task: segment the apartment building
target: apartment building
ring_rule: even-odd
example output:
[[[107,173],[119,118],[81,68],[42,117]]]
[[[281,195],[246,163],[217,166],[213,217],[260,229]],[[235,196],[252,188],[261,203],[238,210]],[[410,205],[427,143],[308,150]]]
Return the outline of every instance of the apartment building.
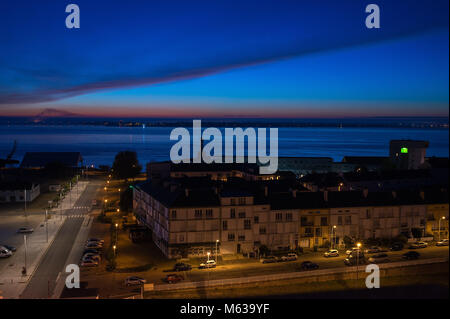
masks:
[[[247,253],[256,252],[260,246],[265,245],[272,251],[279,250],[295,249],[299,247],[311,248],[328,244],[342,245],[345,237],[361,240],[369,238],[391,238],[401,234],[411,237],[419,237],[427,233],[426,229],[433,221],[429,217],[448,214],[448,198],[447,189],[438,192],[434,189],[423,191],[374,192],[365,191],[310,192],[289,187],[290,183],[283,183],[279,181],[263,182],[250,182],[243,179],[225,182],[215,181],[202,177],[180,179],[169,178],[161,183],[149,181],[134,188],[134,209],[138,222],[145,225],[152,231],[153,241],[168,258],[178,258],[184,256],[204,256],[208,253],[215,255],[217,246],[219,254]],[[443,233],[447,224],[441,222]]]

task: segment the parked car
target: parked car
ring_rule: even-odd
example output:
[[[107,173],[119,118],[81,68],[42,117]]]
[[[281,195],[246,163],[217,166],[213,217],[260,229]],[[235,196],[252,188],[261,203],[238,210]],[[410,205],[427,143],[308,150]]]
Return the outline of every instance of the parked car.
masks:
[[[339,254],[338,250],[334,249],[330,249],[332,250],[327,251],[324,253],[324,257],[338,257],[339,255]]]
[[[104,244],[104,240],[103,239],[95,238],[90,238],[86,241],[89,242],[99,242],[103,244]]]
[[[98,262],[99,264],[101,260],[101,256],[98,254],[88,253],[83,255],[82,260],[83,260],[91,259]]]
[[[417,249],[424,248],[428,247],[428,244],[426,242],[419,241],[412,243],[409,247],[409,249]]]
[[[199,269],[211,268],[215,268],[216,267],[216,263],[215,260],[209,260],[204,263],[202,263],[199,265]]]
[[[83,251],[83,255],[88,254],[86,253],[99,254],[100,256],[100,251],[96,249],[88,248],[90,249],[86,249]]]
[[[181,281],[185,279],[184,278],[182,275],[174,274],[169,274],[162,280],[170,284],[172,283],[176,283]]]
[[[91,259],[86,259],[88,260],[82,260],[80,265],[83,267],[94,267],[98,266],[99,263]]]
[[[188,271],[192,269],[192,266],[190,264],[182,263],[176,263],[174,266],[173,270],[176,271]]]
[[[7,258],[11,256],[12,256],[12,252],[5,247],[4,246],[0,246],[0,258]]]
[[[364,249],[364,253],[369,254],[374,254],[382,252],[382,249],[381,248],[377,246],[374,246],[369,248],[365,250]]]
[[[86,247],[87,245],[92,246],[98,246],[103,248],[104,245],[102,244],[104,243],[92,241],[88,241],[87,243],[86,241]]]
[[[0,245],[0,247],[3,247],[7,249],[12,252],[15,252],[16,251],[16,247],[8,245],[2,244],[4,245]]]
[[[35,230],[33,228],[27,227],[22,227],[18,229],[17,232],[18,233],[31,233]]]
[[[370,257],[368,260],[371,263],[381,263],[388,262],[390,261],[387,254],[383,253],[379,254],[377,254]]]
[[[361,251],[362,252],[360,248],[356,247],[354,247],[346,251],[346,255],[350,255],[357,252],[357,251]]]
[[[314,263],[310,261],[304,261],[306,262],[302,262],[300,267],[301,267],[302,270],[314,270],[319,268],[318,264]]]
[[[448,239],[444,239],[436,243],[436,246],[449,246],[449,241]]]
[[[146,283],[146,280],[140,277],[134,276],[130,276],[125,279],[125,285],[128,286],[132,286],[141,285]]]
[[[92,243],[87,243],[85,246],[86,249],[95,249],[100,250],[104,247],[100,244],[98,243],[94,243],[90,242]]]
[[[420,256],[420,254],[418,252],[414,251],[409,251],[405,253],[402,256],[403,259],[410,260],[415,260],[419,258]]]
[[[298,259],[298,258],[297,254],[293,253],[289,253],[288,255],[284,256],[281,257],[281,261],[294,261]]]
[[[398,242],[396,243],[394,243],[390,248],[391,251],[399,251],[403,250],[404,245],[402,244],[404,243]]]
[[[274,256],[267,256],[262,258],[261,257],[260,262],[264,264],[267,263],[274,263],[278,262],[278,259]]]
[[[358,257],[357,254],[352,255],[354,254],[349,255],[345,260],[344,258],[344,264],[348,266],[351,266],[365,264],[366,262],[364,255],[365,254],[360,253]]]

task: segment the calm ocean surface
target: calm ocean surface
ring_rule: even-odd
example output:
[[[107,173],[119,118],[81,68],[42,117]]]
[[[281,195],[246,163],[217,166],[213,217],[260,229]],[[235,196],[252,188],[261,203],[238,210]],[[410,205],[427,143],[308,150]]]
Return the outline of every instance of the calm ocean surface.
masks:
[[[170,148],[175,142],[168,140],[172,127],[149,127],[145,128],[135,127],[77,126],[62,126],[0,125],[0,158],[5,158],[11,150],[14,140],[17,140],[17,149],[13,157],[21,161],[25,151],[80,151],[87,165],[111,165],[117,152],[123,150],[131,150],[136,151],[141,164],[151,161],[168,160]],[[430,145],[427,151],[427,156],[449,156],[449,129],[412,129],[390,128],[339,128],[335,127],[323,128],[288,127],[290,128],[279,128],[279,156],[324,156],[331,157],[337,161],[341,161],[343,156],[387,156],[390,139],[417,139],[430,141]]]

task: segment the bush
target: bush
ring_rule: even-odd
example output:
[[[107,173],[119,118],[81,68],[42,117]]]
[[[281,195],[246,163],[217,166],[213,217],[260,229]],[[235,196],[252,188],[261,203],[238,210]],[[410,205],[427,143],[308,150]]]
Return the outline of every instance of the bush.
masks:
[[[260,256],[266,256],[270,254],[270,252],[269,248],[265,245],[261,245],[259,248],[259,252]]]

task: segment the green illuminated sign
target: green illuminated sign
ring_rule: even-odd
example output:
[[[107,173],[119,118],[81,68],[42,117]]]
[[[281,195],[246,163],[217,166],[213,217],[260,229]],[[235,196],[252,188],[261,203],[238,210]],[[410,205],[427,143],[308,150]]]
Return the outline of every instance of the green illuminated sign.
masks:
[[[408,148],[404,147],[401,148],[401,153],[408,153]]]

